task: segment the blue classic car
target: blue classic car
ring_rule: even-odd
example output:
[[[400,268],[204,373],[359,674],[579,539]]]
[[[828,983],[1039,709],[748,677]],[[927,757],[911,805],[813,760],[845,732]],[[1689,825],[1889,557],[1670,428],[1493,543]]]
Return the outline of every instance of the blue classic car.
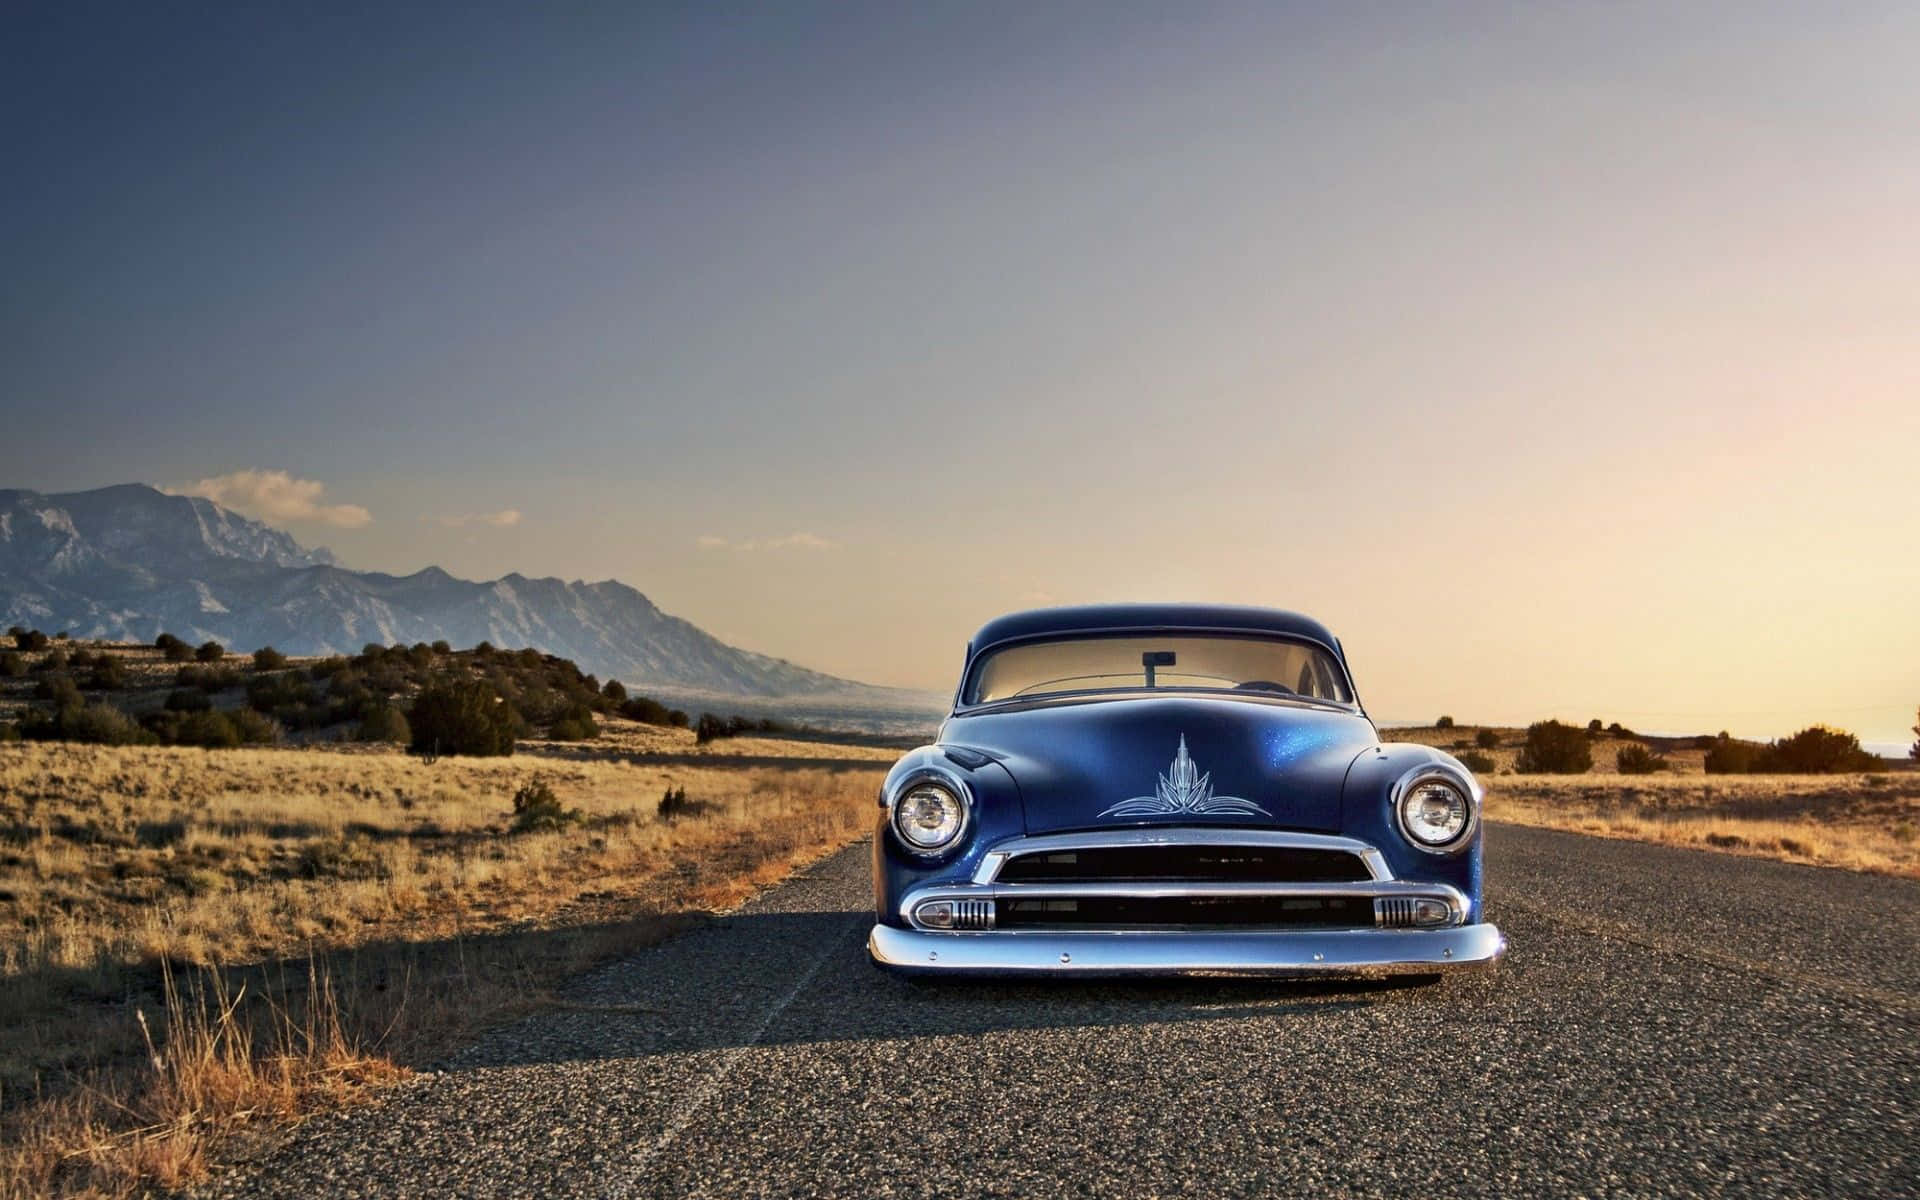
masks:
[[[888,773],[873,851],[877,918],[868,946],[875,963],[903,972],[937,974],[1097,974],[1428,975],[1496,963],[1506,941],[1482,915],[1481,787],[1455,758],[1424,745],[1384,743],[1356,697],[1339,642],[1316,620],[1288,612],[1240,607],[1127,605],[1052,609],[1007,615],[984,626],[971,642],[953,709],[934,744],[908,753]]]

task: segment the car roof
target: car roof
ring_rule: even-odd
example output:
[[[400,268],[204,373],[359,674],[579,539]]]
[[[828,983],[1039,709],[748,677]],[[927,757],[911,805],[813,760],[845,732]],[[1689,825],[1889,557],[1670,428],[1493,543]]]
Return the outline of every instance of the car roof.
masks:
[[[1325,626],[1311,617],[1285,610],[1248,606],[1196,604],[1108,604],[1037,609],[1007,614],[985,624],[969,643],[969,658],[990,647],[1005,642],[1060,635],[1101,632],[1150,631],[1226,631],[1287,636],[1316,642],[1344,659],[1337,640]]]

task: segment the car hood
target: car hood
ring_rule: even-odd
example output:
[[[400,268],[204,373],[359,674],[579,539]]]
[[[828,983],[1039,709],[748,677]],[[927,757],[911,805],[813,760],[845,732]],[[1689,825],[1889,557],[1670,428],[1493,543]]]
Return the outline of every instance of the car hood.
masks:
[[[1355,756],[1379,740],[1366,717],[1280,701],[1232,698],[1142,696],[1039,703],[951,717],[941,731],[942,744],[973,749],[997,759],[1017,782],[1029,834],[1122,826],[1221,824],[1326,831],[1340,830],[1342,783]]]

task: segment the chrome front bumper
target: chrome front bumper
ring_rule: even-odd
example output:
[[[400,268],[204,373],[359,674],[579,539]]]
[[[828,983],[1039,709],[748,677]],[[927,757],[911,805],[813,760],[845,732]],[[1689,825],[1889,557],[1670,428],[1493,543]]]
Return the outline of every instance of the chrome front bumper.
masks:
[[[1434,929],[1255,931],[1033,931],[929,932],[876,924],[867,945],[875,963],[907,974],[1016,974],[1139,975],[1217,974],[1291,977],[1429,974],[1490,967],[1506,952],[1506,940],[1495,925],[1485,923]]]

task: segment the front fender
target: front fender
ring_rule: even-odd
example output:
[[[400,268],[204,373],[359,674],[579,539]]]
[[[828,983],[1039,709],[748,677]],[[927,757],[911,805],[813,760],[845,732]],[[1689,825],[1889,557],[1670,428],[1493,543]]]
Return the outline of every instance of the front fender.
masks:
[[[876,919],[883,924],[906,927],[899,913],[900,900],[908,890],[926,883],[964,882],[970,879],[988,848],[1025,832],[1021,799],[1012,775],[1003,766],[981,754],[935,745],[909,751],[891,768],[878,796],[880,808],[873,842]],[[973,801],[968,826],[954,849],[934,859],[906,851],[889,826],[887,800],[897,786],[913,774],[931,768],[957,776],[966,786]]]
[[[1361,753],[1350,765],[1342,792],[1343,832],[1377,846],[1397,879],[1448,883],[1462,891],[1470,902],[1469,922],[1482,920],[1482,845],[1485,826],[1478,813],[1466,847],[1441,854],[1414,845],[1401,830],[1393,806],[1397,784],[1411,773],[1424,767],[1441,766],[1473,783],[1475,777],[1453,757],[1438,749],[1414,743],[1384,743]],[[1472,803],[1480,805],[1477,785]]]

